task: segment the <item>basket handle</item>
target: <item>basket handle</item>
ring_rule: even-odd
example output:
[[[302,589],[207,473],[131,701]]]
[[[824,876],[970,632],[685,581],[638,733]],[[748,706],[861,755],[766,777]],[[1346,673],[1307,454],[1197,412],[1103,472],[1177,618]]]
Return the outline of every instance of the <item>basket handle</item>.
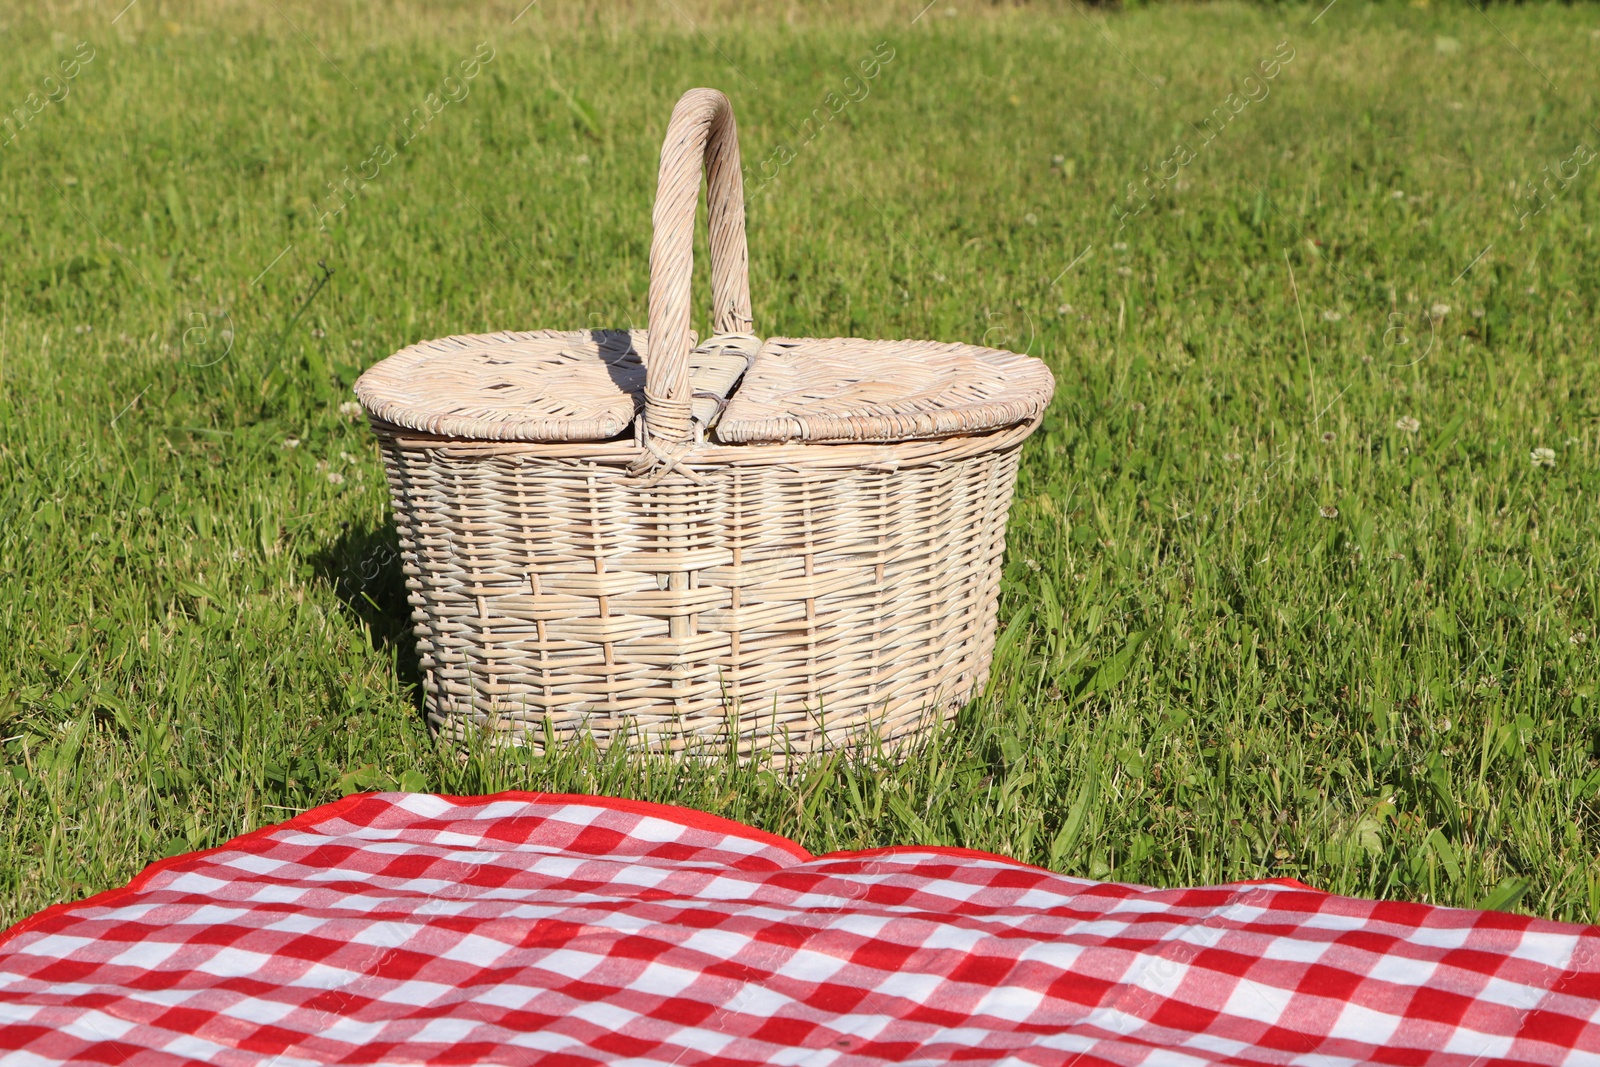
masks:
[[[689,379],[690,291],[693,268],[693,240],[702,171],[706,174],[715,333],[750,333],[752,325],[742,179],[736,125],[731,106],[723,92],[698,87],[684,94],[673,110],[662,149],[652,224],[645,390],[644,441],[654,440],[675,448],[693,440],[691,383]]]

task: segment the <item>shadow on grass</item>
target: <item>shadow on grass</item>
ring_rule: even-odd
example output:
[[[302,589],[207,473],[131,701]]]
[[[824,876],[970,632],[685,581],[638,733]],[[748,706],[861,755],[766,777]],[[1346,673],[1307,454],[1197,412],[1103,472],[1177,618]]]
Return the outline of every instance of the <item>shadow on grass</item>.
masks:
[[[390,524],[362,527],[346,523],[338,539],[308,557],[317,575],[329,584],[345,609],[366,626],[374,648],[394,654],[399,682],[410,689],[412,700],[420,712],[423,705],[422,678],[396,531]]]

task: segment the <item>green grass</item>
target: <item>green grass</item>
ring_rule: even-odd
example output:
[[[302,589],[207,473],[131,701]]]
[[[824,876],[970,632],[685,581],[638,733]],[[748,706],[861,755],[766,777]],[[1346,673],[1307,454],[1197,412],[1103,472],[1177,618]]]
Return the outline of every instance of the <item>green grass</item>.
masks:
[[[743,15],[686,1],[585,15],[556,4],[437,7],[290,2],[226,7],[144,1],[7,11],[0,106],[18,108],[86,40],[94,55],[0,154],[0,921],[121,883],[160,855],[207,846],[356,789],[397,787],[467,793],[522,788],[597,792],[689,804],[792,836],[814,851],[905,843],[966,844],[1087,876],[1168,885],[1290,875],[1334,891],[1600,920],[1600,720],[1596,717],[1600,418],[1595,224],[1600,167],[1589,165],[1521,223],[1514,188],[1599,142],[1591,13],[1562,7],[1333,6],[1142,8],[1083,17],[1071,3],[1011,9],[940,0],[930,10],[771,5]],[[697,83],[731,93],[750,165],[793,155],[751,203],[752,289],[762,333],[983,340],[1046,358],[1060,390],[1023,463],[1005,567],[1000,644],[990,688],[950,729],[903,763],[838,757],[787,771],[568,752],[552,758],[436,746],[423,724],[379,460],[366,426],[339,411],[359,370],[417,338],[504,328],[643,324],[654,159],[673,100]],[[322,232],[328,183],[361,165],[482,41],[495,53]],[[883,41],[894,56],[808,144],[803,123]],[[1126,185],[1160,170],[1173,180],[1136,215]],[[1242,104],[1245,75],[1290,48],[1260,99]]]

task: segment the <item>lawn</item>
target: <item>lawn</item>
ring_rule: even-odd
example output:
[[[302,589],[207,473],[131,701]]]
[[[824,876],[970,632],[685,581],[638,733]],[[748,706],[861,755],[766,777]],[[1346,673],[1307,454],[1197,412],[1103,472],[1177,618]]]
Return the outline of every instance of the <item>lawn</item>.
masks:
[[[688,804],[794,837],[813,851],[928,842],[997,851],[1084,877],[1166,885],[1291,876],[1333,891],[1600,921],[1600,634],[1600,403],[1596,63],[1593,11],[1552,5],[1176,5],[1089,12],[1074,3],[739,5],[676,0],[583,12],[562,4],[246,3],[97,0],[6,9],[0,171],[0,923],[119,884],[160,856],[206,847],[355,790],[576,790]],[[416,339],[486,330],[643,324],[654,166],[671,103],[694,84],[724,88],[738,113],[746,162],[755,318],[762,334],[938,338],[1009,347],[1049,361],[1059,394],[1026,454],[1011,520],[996,663],[987,693],[906,760],[841,755],[785,770],[578,750],[551,755],[435,744],[424,725],[379,457],[349,389],[363,368]]]

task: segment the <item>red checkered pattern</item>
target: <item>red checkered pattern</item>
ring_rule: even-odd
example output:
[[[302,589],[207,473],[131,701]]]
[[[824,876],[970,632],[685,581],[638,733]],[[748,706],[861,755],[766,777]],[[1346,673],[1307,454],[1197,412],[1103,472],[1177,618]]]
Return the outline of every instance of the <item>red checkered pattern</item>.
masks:
[[[1073,1065],[1340,1064],[1450,1065],[1600,1063],[1600,930],[1504,914],[1344,899],[1286,881],[1170,891],[1076,880],[991,855],[953,849],[905,848],[813,857],[788,840],[686,809],[588,797],[512,793],[482,798],[386,794],[354,796],[209,851],[157,863],[126,888],[40,913],[0,939],[0,1061],[8,1067],[72,1062],[138,1065],[487,1064],[823,1065],[873,1062]]]

